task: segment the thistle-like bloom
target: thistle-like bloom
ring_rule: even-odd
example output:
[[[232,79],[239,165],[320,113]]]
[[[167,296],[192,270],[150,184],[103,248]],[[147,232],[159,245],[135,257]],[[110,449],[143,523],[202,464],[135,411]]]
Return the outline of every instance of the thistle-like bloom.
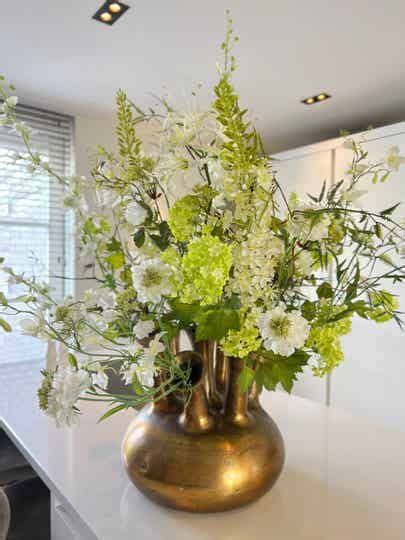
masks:
[[[57,425],[61,426],[65,425],[70,426],[78,422],[78,416],[76,406],[78,400],[89,388],[91,384],[90,376],[88,372],[82,369],[76,370],[70,366],[62,367],[60,366],[55,373],[52,382],[52,388],[49,393],[48,399],[47,414],[55,418]]]
[[[308,323],[298,311],[286,312],[285,305],[281,304],[274,309],[264,313],[259,319],[258,324],[265,349],[271,350],[276,354],[284,356],[290,356],[297,349],[304,345],[309,333],[310,328]]]
[[[140,302],[145,303],[149,302],[153,304],[158,304],[164,296],[171,295],[172,289],[170,280],[171,274],[171,268],[159,259],[155,258],[155,259],[144,260],[138,265],[132,266],[133,286],[137,293],[137,297]]]

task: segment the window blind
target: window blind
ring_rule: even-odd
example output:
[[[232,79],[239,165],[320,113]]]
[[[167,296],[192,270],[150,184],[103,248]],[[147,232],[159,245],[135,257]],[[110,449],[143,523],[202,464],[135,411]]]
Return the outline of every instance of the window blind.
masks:
[[[26,148],[16,133],[8,127],[0,126],[0,256],[5,257],[5,264],[12,267],[15,271],[49,283],[56,298],[61,298],[67,293],[70,282],[57,276],[72,275],[73,247],[72,220],[63,207],[64,187],[56,180],[43,173],[32,173],[23,161],[15,161],[14,157],[15,153],[26,154]],[[71,174],[73,167],[72,151],[73,147],[73,121],[71,117],[24,106],[17,106],[17,116],[33,129],[32,146],[55,171],[62,176]],[[17,333],[7,334],[0,332],[0,362],[27,360],[43,356],[43,346],[29,338],[21,336]],[[8,296],[16,296],[21,293],[21,285],[14,285],[7,282],[4,276],[0,276],[0,289]],[[14,316],[10,322],[15,325]]]

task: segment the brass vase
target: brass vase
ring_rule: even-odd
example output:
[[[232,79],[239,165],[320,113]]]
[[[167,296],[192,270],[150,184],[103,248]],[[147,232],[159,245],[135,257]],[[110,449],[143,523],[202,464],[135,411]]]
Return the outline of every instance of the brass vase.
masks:
[[[252,502],[267,492],[277,480],[284,464],[284,446],[282,437],[275,423],[260,406],[256,389],[252,388],[249,393],[242,393],[237,381],[244,362],[236,358],[226,358],[217,350],[214,341],[196,343],[195,351],[184,351],[177,354],[178,361],[189,365],[192,369],[194,385],[192,395],[185,406],[174,397],[170,396],[145,407],[138,413],[126,432],[122,447],[122,459],[130,479],[149,498],[165,506],[192,512],[217,512],[232,509]]]

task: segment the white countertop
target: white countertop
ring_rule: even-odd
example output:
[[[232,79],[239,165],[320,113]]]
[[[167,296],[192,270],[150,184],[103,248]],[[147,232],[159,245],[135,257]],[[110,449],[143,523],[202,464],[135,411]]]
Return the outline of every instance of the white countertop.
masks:
[[[133,413],[122,413],[100,424],[95,424],[102,410],[97,404],[82,404],[83,415],[80,426],[71,430],[56,428],[51,420],[38,410],[36,399],[39,368],[37,364],[20,364],[12,366],[0,366],[0,424],[13,439],[45,482],[75,519],[79,519],[98,540],[254,540],[401,540],[405,539],[405,434],[377,428],[351,416],[310,401],[280,393],[265,394],[263,404],[278,424],[285,440],[287,456],[285,469],[273,490],[253,505],[223,514],[200,515],[183,513],[163,508],[147,500],[128,480],[120,462],[120,446],[122,437]]]

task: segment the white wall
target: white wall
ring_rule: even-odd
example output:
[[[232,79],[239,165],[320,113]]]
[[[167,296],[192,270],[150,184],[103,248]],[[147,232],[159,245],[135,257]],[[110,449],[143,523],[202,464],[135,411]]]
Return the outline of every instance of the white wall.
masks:
[[[328,384],[323,380],[315,379],[307,371],[300,379],[294,390],[298,395],[330,404],[339,408],[349,410],[374,422],[397,429],[405,430],[405,393],[403,389],[403,382],[405,378],[405,336],[394,322],[379,325],[373,322],[354,318],[352,333],[343,340],[345,360],[333,373]],[[324,179],[329,185],[339,180],[347,169],[350,158],[350,151],[342,147],[343,139],[336,139],[284,152],[274,156],[281,161],[275,163],[275,167],[279,172],[278,180],[288,191],[295,190],[300,193],[315,192],[319,189]],[[365,139],[370,161],[377,161],[386,154],[390,147],[397,146],[401,149],[401,155],[405,155],[405,123],[398,123],[361,134],[355,137]],[[370,191],[361,201],[363,206],[378,210],[386,208],[397,202],[405,203],[405,168],[401,168],[398,173],[394,173],[386,183],[366,186]],[[386,287],[399,297],[402,312],[405,308],[405,290],[404,283]],[[400,216],[405,217],[403,208]]]
[[[114,121],[114,117],[75,116],[75,123],[74,146],[75,171],[76,175],[81,176],[89,177],[91,169],[95,161],[95,149],[98,144],[109,150],[114,150],[116,146]],[[90,287],[94,286],[94,282],[90,280],[81,280],[84,274],[83,267],[83,260],[81,261],[79,255],[77,235],[75,238],[75,257],[74,268],[76,279],[73,290],[75,295],[79,297],[83,291]]]

